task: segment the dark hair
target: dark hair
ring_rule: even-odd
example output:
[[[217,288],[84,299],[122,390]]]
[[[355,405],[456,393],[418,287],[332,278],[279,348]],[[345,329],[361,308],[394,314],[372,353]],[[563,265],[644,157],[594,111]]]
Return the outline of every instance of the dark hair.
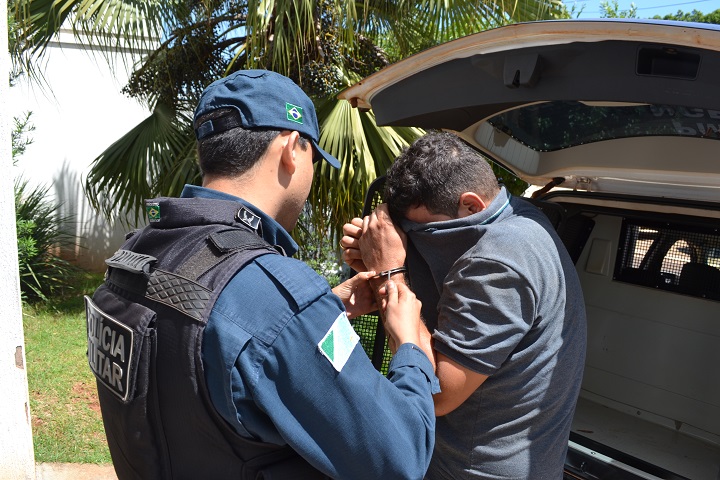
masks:
[[[419,138],[399,156],[387,171],[384,200],[388,203],[391,215],[396,219],[405,215],[410,207],[425,206],[431,213],[448,215],[453,218],[457,217],[458,205],[461,193],[471,191],[476,193],[489,203],[499,192],[498,180],[484,157],[454,134],[439,132],[433,132]]]
[[[269,128],[245,129],[241,127],[237,127],[205,138],[197,142],[199,164],[202,175],[210,174],[225,177],[232,177],[242,175],[255,165],[282,130]],[[236,110],[231,108],[221,108],[198,118],[195,123],[196,128],[205,121],[229,115],[237,115]],[[311,142],[300,136],[300,146],[304,151]]]

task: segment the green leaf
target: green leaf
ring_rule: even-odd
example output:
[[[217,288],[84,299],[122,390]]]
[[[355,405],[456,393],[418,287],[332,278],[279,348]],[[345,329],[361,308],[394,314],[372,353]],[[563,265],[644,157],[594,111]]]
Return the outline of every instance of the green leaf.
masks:
[[[150,116],[106,149],[94,162],[85,183],[86,195],[94,207],[103,211],[108,218],[123,219],[123,213],[128,212],[132,215],[135,221],[139,220],[144,212],[144,200],[162,195],[178,195],[185,183],[196,181],[198,174],[194,151],[195,138],[191,127],[191,120],[187,115],[181,114],[176,118],[166,105],[158,104]]]

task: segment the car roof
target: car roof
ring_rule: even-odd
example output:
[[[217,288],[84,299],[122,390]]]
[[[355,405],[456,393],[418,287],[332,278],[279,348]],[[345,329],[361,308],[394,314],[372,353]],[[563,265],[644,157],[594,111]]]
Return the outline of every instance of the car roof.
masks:
[[[515,24],[475,34],[429,49],[388,67],[339,94],[358,108],[372,109],[379,125],[410,126],[454,131],[488,157],[534,185],[544,185],[562,176],[564,187],[605,192],[716,201],[720,198],[720,28],[715,25],[674,22],[607,19],[549,21]]]

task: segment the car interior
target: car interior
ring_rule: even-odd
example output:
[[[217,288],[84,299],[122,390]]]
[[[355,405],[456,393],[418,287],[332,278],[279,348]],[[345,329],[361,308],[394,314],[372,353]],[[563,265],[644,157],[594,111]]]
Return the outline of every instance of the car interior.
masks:
[[[717,478],[720,468],[720,386],[714,366],[720,364],[720,350],[716,347],[720,328],[717,316],[717,302],[720,298],[720,233],[717,208],[707,204],[707,209],[676,206],[683,213],[668,213],[673,205],[658,205],[639,199],[597,194],[589,199],[585,191],[580,204],[574,202],[573,191],[551,193],[541,200],[532,200],[544,211],[561,208],[564,216],[556,229],[575,261],[584,292],[588,322],[588,348],[582,388],[573,426],[567,465],[567,478],[687,478],[692,479]],[[566,221],[587,225],[580,232],[562,227]]]

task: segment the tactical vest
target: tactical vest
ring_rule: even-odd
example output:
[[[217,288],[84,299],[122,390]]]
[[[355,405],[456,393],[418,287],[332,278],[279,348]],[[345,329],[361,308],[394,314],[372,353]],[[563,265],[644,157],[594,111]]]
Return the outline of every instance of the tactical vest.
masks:
[[[289,447],[258,442],[239,436],[214,409],[208,393],[201,355],[203,332],[218,295],[236,273],[255,257],[279,252],[255,233],[261,228],[260,219],[236,201],[193,199],[160,199],[148,202],[150,225],[129,238],[117,253],[107,261],[106,280],[86,302],[89,365],[96,377],[104,426],[114,466],[119,479],[183,479],[312,480],[326,478]]]

